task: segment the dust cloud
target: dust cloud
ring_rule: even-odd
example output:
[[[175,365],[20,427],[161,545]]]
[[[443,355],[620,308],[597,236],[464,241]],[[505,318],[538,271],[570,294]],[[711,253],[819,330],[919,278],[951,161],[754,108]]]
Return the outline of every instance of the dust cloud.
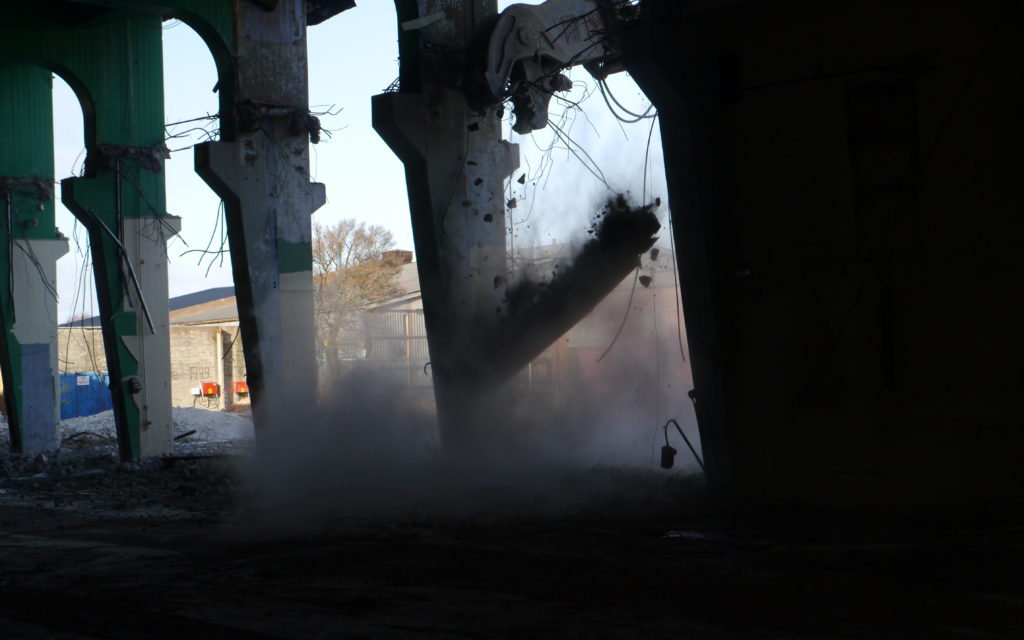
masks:
[[[680,453],[675,470],[665,471],[658,467],[658,453],[664,441],[662,426],[670,417],[679,420],[693,442],[698,442],[693,410],[686,395],[692,384],[682,348],[684,338],[677,328],[671,254],[661,249],[645,254],[638,271],[630,275],[594,311],[497,392],[493,392],[480,410],[464,417],[464,428],[479,434],[470,450],[442,447],[436,411],[429,403],[411,400],[407,386],[377,371],[355,370],[321,394],[320,409],[293,408],[287,422],[259,435],[256,452],[245,471],[254,515],[267,526],[292,532],[307,527],[360,525],[373,520],[439,518],[572,517],[605,512],[624,517],[641,509],[674,509],[681,491],[692,493],[704,480],[674,430],[669,436]]]
[[[489,444],[468,452],[440,448],[435,415],[399,401],[402,391],[380,376],[360,374],[339,381],[333,398],[317,414],[296,415],[287,427],[261,436],[246,472],[253,516],[270,531],[294,533],[311,528],[360,526],[369,521],[414,520],[445,518],[473,520],[518,517],[582,517],[613,512],[617,518],[648,511],[653,507],[669,512],[681,487],[692,494],[703,480],[686,471],[663,472],[651,456],[652,437],[662,438],[649,420],[641,424],[630,413],[627,401],[579,403],[572,414],[539,415],[537,406],[524,397],[513,403],[511,414],[480,416],[472,428],[492,430]]]

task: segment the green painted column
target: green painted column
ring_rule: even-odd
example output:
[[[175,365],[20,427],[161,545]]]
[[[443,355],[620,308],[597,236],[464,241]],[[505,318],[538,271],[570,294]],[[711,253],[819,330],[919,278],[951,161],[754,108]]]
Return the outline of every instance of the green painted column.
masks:
[[[57,382],[57,304],[55,282],[56,260],[67,251],[67,240],[57,234],[54,221],[53,180],[52,89],[50,72],[39,67],[15,64],[0,64],[0,178],[0,315],[4,321],[0,338],[0,366],[2,370],[5,407],[13,451],[29,455],[58,449],[59,388]]]
[[[166,452],[170,447],[170,379],[165,241],[177,230],[178,221],[165,213],[161,18],[155,14],[134,15],[125,11],[98,13],[75,25],[24,5],[0,25],[0,59],[34,62],[60,73],[78,95],[86,117],[86,177],[63,180],[62,199],[89,232],[121,457],[127,459]]]

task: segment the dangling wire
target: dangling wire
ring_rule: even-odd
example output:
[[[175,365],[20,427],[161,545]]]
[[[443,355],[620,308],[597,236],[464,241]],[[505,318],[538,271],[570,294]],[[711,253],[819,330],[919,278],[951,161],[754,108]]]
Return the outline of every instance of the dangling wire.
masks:
[[[598,87],[606,105],[616,119],[623,123],[630,124],[636,123],[646,119],[652,119],[657,116],[657,112],[651,113],[654,108],[654,104],[652,102],[645,111],[641,114],[634,113],[622,105],[615,97],[605,80],[599,80]],[[612,101],[622,111],[626,113],[629,117],[622,116],[612,105]]]
[[[667,421],[664,427],[665,446],[669,446],[668,433],[668,429],[669,425],[674,425],[684,440],[689,449],[698,463],[702,471],[705,469],[703,461],[676,420],[674,418]]]
[[[646,202],[647,194],[647,185],[650,160],[650,149],[654,128],[656,123],[657,112],[652,120],[647,139],[644,160],[644,169],[642,187],[642,202]],[[653,183],[652,185],[652,192],[653,190]]]
[[[597,362],[600,362],[611,350],[618,339],[628,319],[632,305],[633,298],[636,290],[636,286],[639,275],[640,266],[637,266],[625,314],[621,323],[611,342],[607,348],[598,359]]]
[[[672,216],[670,211],[669,217],[670,237],[673,261],[672,268],[675,286],[674,297],[677,327],[678,344],[683,363],[687,361],[687,357],[685,351],[682,338],[681,297],[682,295],[679,283],[678,266],[678,260],[674,237],[674,225]]]

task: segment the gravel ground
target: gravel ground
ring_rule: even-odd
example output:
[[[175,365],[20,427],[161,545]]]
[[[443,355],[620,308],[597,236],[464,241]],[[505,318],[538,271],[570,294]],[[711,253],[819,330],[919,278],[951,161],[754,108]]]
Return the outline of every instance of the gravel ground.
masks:
[[[173,409],[173,436],[178,437],[190,431],[196,432],[186,438],[189,443],[220,443],[250,440],[254,434],[250,413],[231,413],[188,407],[177,407]],[[113,440],[115,436],[114,419],[112,409],[97,414],[61,421],[61,437],[65,442],[79,434],[90,434]]]
[[[9,450],[9,437],[6,424],[0,425],[0,479],[10,477],[29,477],[41,474],[61,476],[86,471],[121,467],[125,468],[140,467],[140,463],[122,464],[118,462],[116,436],[113,413],[109,410],[97,414],[65,420],[60,424],[61,449],[53,454],[29,458],[10,455]],[[173,411],[173,441],[171,457],[215,456],[243,454],[250,449],[253,441],[253,425],[250,413],[231,413],[188,407],[175,407]]]

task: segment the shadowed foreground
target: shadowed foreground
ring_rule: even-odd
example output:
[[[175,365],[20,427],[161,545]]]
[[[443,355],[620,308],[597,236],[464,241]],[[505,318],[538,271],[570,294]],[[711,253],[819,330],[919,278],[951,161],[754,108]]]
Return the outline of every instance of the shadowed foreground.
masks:
[[[554,489],[589,496],[563,516],[357,518],[338,515],[308,521],[298,530],[268,511],[250,507],[228,456],[159,461],[133,470],[122,466],[80,463],[77,472],[40,478],[13,475],[0,481],[0,624],[5,638],[272,638],[641,637],[650,638],[941,637],[1020,638],[1024,597],[1019,576],[1024,528],[1007,524],[935,529],[928,523],[872,520],[870,525],[776,514],[772,516],[718,512],[706,505],[699,478],[600,468],[569,475]]]

